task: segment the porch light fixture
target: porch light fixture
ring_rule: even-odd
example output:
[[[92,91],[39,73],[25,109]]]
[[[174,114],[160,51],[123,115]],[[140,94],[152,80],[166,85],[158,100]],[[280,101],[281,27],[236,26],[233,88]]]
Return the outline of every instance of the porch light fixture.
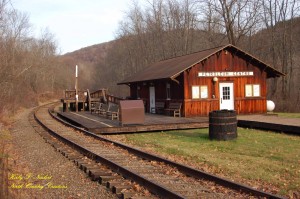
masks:
[[[218,78],[217,77],[213,77],[213,79],[212,79],[214,83],[218,81]]]

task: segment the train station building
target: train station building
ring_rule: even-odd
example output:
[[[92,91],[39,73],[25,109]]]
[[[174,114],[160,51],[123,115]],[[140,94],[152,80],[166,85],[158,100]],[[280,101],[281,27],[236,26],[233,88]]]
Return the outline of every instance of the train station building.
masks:
[[[209,49],[178,57],[173,58],[157,62],[150,65],[143,70],[117,84],[127,84],[130,88],[130,95],[132,99],[143,99],[147,112],[155,112],[155,107],[159,102],[164,104],[165,109],[173,102],[181,103],[181,116],[189,117],[202,116],[208,116],[210,111],[226,109],[230,110],[234,110],[239,114],[259,114],[267,112],[267,79],[279,77],[285,75],[267,64],[233,45],[229,44],[224,46]]]

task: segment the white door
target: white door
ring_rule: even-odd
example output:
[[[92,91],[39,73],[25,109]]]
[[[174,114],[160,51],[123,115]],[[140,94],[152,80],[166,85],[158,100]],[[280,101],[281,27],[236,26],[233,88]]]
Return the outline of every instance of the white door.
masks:
[[[155,87],[151,87],[153,86],[149,87],[149,91],[150,93],[149,92],[150,98],[150,113],[155,113]]]
[[[219,83],[220,101],[220,110],[224,109],[233,110],[234,110],[234,100],[233,87],[233,83]]]

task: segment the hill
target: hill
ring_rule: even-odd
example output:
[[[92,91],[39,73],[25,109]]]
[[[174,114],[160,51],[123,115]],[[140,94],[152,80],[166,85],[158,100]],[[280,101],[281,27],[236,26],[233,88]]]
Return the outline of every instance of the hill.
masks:
[[[78,65],[79,67],[79,88],[84,90],[88,88],[88,89],[95,90],[101,88],[97,84],[98,73],[104,65],[107,54],[113,45],[114,41],[110,41],[112,42],[107,42],[93,45],[62,55],[59,58],[61,63],[66,67],[63,68],[71,73],[70,77],[74,77],[75,70],[75,66]],[[72,80],[66,89],[74,89]]]
[[[69,53],[64,54],[62,57],[68,59],[68,58],[72,59],[77,62],[83,63],[87,63],[94,64],[99,62],[103,62],[106,56],[108,51],[112,46],[114,42],[115,41],[110,41],[112,42],[108,42],[97,44],[83,48],[80,49]]]

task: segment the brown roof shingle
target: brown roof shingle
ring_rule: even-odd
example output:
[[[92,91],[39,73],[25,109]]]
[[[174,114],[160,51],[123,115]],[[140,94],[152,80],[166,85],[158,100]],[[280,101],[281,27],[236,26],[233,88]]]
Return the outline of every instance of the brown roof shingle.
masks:
[[[230,44],[228,45],[222,46],[201,51],[190,54],[169,59],[157,62],[150,65],[143,70],[120,82],[117,84],[126,84],[135,82],[139,82],[153,80],[174,78],[181,73],[189,68],[202,61],[206,59],[212,55],[226,48],[230,48],[242,53],[247,57],[256,60],[259,64],[263,65],[266,70],[268,77],[278,77],[284,74],[280,72],[259,60],[234,46]]]

